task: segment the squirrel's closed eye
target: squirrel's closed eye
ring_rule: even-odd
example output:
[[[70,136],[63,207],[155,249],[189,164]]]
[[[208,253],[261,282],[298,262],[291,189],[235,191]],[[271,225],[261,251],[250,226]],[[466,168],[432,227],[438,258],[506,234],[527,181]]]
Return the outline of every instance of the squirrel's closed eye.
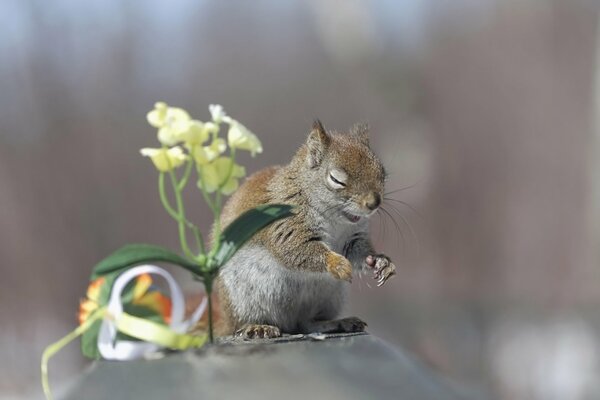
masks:
[[[328,178],[330,184],[333,188],[340,189],[344,187],[346,187],[346,178],[345,174],[337,173],[339,174],[334,175],[334,173],[330,171]]]

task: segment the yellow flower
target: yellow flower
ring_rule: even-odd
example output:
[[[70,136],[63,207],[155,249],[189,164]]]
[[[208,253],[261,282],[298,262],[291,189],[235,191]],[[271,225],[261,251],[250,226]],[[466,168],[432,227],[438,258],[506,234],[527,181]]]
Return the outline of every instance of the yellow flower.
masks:
[[[209,146],[194,146],[193,151],[194,159],[198,164],[203,165],[210,163],[226,150],[226,144],[224,139],[220,138],[216,138]]]
[[[150,157],[153,163],[158,170],[162,172],[167,172],[182,165],[187,159],[187,157],[179,146],[168,149],[166,148],[144,148],[139,151],[144,156]]]
[[[240,123],[238,121],[231,119],[230,126],[228,133],[228,143],[231,148],[235,148],[250,151],[253,157],[257,153],[262,153],[262,145],[257,136]]]
[[[210,193],[214,192],[218,190],[223,194],[228,195],[234,192],[238,186],[238,179],[245,175],[245,170],[242,166],[235,164],[231,158],[227,157],[220,157],[210,163],[202,166],[200,179],[198,185],[205,190]]]
[[[159,129],[158,134],[158,138],[162,145],[171,146],[176,144],[183,140],[182,136],[187,130],[189,126],[190,116],[186,111],[180,108],[170,107],[165,102],[159,102],[155,104],[155,108],[147,114],[147,119],[150,125]]]

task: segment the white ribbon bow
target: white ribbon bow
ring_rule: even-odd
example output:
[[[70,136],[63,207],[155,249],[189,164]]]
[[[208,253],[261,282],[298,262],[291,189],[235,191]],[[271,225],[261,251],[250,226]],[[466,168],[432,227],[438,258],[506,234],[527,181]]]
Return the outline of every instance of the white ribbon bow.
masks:
[[[146,274],[160,275],[168,282],[172,306],[170,328],[177,333],[185,333],[191,326],[195,325],[205,312],[207,305],[207,297],[205,297],[189,319],[184,321],[185,305],[185,300],[181,289],[175,280],[165,269],[152,265],[142,265],[130,269],[121,274],[115,281],[112,288],[109,302],[107,306],[107,311],[111,318],[104,318],[99,331],[97,346],[102,357],[109,360],[132,360],[148,356],[163,348],[153,343],[123,340],[116,340],[117,330],[116,323],[123,312],[123,306],[121,300],[122,293],[129,282],[138,276]]]

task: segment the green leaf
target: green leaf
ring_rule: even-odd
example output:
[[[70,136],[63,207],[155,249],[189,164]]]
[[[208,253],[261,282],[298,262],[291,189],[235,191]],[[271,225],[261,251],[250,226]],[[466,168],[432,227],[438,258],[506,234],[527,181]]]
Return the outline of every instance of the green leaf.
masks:
[[[182,267],[195,274],[199,274],[199,269],[198,265],[162,247],[146,244],[129,244],[119,249],[100,262],[94,267],[91,279],[95,279],[100,276],[117,271],[121,271],[131,266],[148,262],[168,262]]]
[[[288,217],[292,215],[292,206],[283,204],[267,204],[248,210],[231,223],[227,227],[221,234],[220,247],[215,256],[215,260],[218,266],[225,264],[241,246],[257,232],[276,220]]]
[[[82,335],[81,340],[81,349],[82,353],[85,357],[98,360],[102,358],[98,349],[97,345],[98,335],[102,321],[101,319],[94,322],[90,328]]]

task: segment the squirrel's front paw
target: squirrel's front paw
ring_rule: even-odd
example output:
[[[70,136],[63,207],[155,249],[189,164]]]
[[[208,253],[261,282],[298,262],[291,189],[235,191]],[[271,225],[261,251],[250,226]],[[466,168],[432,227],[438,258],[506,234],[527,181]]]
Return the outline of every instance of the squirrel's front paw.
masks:
[[[390,258],[382,254],[377,255],[368,255],[365,261],[366,265],[374,270],[374,277],[377,281],[377,286],[379,287],[386,283],[388,279],[395,275],[395,265],[391,262]]]
[[[329,252],[326,257],[326,267],[328,272],[336,278],[350,282],[352,281],[352,266],[350,262],[344,257],[334,252]]]

